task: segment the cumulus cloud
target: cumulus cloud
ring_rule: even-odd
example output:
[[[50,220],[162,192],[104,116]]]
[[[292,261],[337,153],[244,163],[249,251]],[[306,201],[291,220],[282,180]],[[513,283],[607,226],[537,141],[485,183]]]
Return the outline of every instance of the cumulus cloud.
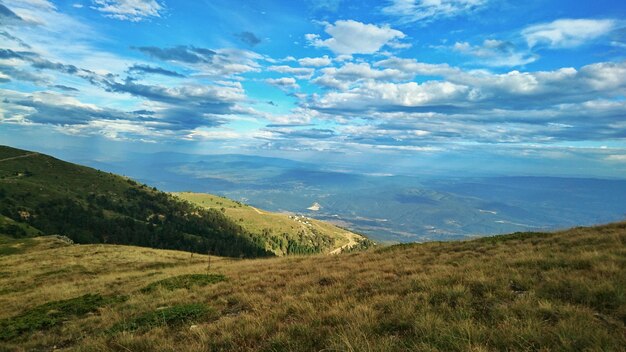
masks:
[[[266,67],[268,71],[277,72],[285,74],[290,74],[300,79],[306,79],[310,78],[313,74],[315,70],[311,68],[299,67],[293,67],[284,65],[273,66]]]
[[[523,30],[522,34],[530,47],[541,45],[545,45],[551,48],[570,48],[579,46],[606,35],[616,28],[616,21],[609,19],[598,20],[592,19],[560,19],[549,23],[539,24],[528,27]]]
[[[410,67],[443,74],[443,80],[427,81],[423,83],[409,82],[383,82],[375,80],[366,80],[342,91],[332,91],[317,97],[310,106],[320,111],[343,115],[388,111],[427,112],[454,114],[464,111],[477,113],[504,107],[510,110],[541,110],[559,105],[596,100],[600,97],[610,99],[626,93],[626,62],[615,63],[607,62],[588,65],[577,70],[573,68],[565,68],[552,71],[534,72],[525,72],[513,71],[502,74],[495,74],[484,71],[466,71],[444,67],[422,66],[419,62],[396,59],[379,64]],[[584,107],[588,112],[590,107]]]
[[[165,7],[156,0],[93,0],[93,8],[103,13],[108,17],[120,20],[126,20],[136,22],[144,20],[150,17],[160,17]]]
[[[332,61],[327,55],[322,56],[324,57],[317,57],[313,58],[307,57],[299,59],[298,62],[301,66],[321,67],[330,65]]]
[[[356,54],[371,54],[379,51],[382,47],[396,39],[401,39],[405,37],[405,34],[386,25],[380,26],[373,24],[366,24],[352,20],[339,20],[333,24],[327,23],[324,31],[331,37],[327,39],[322,39],[318,34],[307,34],[306,38],[310,45],[317,47],[325,47],[337,54],[349,55]]]
[[[360,112],[376,110],[400,109],[402,108],[424,106],[437,108],[441,105],[457,102],[464,102],[470,91],[469,87],[448,82],[431,81],[420,84],[415,82],[397,83],[367,81],[362,84],[349,90],[341,92],[333,91],[319,98],[315,103],[315,108],[327,112],[336,113],[340,111],[355,112]]]
[[[394,68],[386,68],[381,70],[372,68],[368,63],[348,63],[338,68],[332,67],[325,68],[320,71],[324,74],[313,80],[314,83],[328,88],[345,89],[349,86],[364,80],[395,81],[409,79],[415,75],[412,72],[399,70]]]
[[[382,13],[399,18],[400,23],[406,24],[419,21],[428,22],[444,18],[448,18],[463,15],[482,8],[488,4],[489,0],[395,0],[390,0],[388,5],[382,9]]]
[[[282,89],[299,89],[299,87],[294,78],[290,77],[283,77],[279,78],[270,78],[265,80],[266,83],[276,86]]]
[[[452,67],[447,64],[433,64],[420,62],[414,59],[408,59],[393,57],[379,61],[375,63],[375,66],[384,67],[402,71],[405,73],[411,73],[415,75],[430,76],[445,76],[455,74],[460,72],[460,70]]]
[[[466,42],[458,42],[453,45],[453,50],[468,55],[480,58],[480,63],[489,65],[490,66],[522,66],[533,62],[537,60],[538,56],[530,53],[526,53],[518,50],[512,42],[492,39],[485,39],[481,45],[472,45]]]

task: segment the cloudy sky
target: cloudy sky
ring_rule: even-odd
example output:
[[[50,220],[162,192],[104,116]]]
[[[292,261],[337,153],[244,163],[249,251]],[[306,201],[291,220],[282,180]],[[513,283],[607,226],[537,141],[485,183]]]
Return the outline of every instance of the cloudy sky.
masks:
[[[625,177],[626,165],[626,3],[622,0],[396,0],[374,1],[326,0],[311,1],[225,0],[184,1],[162,0],[0,0],[0,143],[72,156],[117,157],[128,151],[176,151],[196,153],[235,153],[280,156],[302,160],[329,161],[391,169],[396,166],[454,171],[475,170],[505,173]]]

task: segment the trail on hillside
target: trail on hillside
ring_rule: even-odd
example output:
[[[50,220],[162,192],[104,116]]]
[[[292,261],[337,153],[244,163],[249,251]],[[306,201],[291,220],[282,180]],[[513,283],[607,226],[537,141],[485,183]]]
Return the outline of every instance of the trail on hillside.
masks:
[[[250,208],[251,208],[257,212],[259,214],[265,214],[265,213],[254,207],[250,206]]]
[[[8,161],[17,159],[24,158],[37,155],[40,153],[28,153],[30,154],[25,154],[13,157],[2,159],[0,159],[0,162]]]
[[[355,236],[350,234],[350,235],[347,236],[349,241],[347,244],[335,249],[328,253],[332,255],[333,255],[341,253],[342,250],[351,248],[352,247],[358,244],[356,240],[355,241]]]

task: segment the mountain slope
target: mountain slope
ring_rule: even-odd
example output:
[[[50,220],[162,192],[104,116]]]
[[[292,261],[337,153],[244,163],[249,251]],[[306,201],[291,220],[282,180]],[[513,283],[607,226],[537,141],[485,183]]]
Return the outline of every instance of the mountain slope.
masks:
[[[577,351],[624,351],[626,340],[626,222],[590,228],[577,228],[556,233],[523,233],[466,241],[400,245],[336,256],[290,257],[237,261],[179,252],[113,245],[70,245],[56,238],[0,240],[0,254],[0,343],[7,350],[48,350],[55,346],[66,350],[167,351],[229,350],[248,351]]]
[[[267,245],[267,249],[278,255],[312,253],[337,253],[343,250],[368,247],[372,244],[367,238],[325,222],[294,214],[274,213],[258,209],[227,198],[209,194],[182,192],[174,194],[178,197],[205,208],[219,210],[232,220],[240,225],[254,236],[263,238]]]
[[[241,227],[216,210],[200,208],[126,178],[62,161],[46,155],[0,146],[0,232],[17,237],[44,234],[62,234],[79,243],[106,243],[131,244],[159,248],[169,248],[231,256],[255,257],[273,255],[264,249],[264,243],[248,233]]]

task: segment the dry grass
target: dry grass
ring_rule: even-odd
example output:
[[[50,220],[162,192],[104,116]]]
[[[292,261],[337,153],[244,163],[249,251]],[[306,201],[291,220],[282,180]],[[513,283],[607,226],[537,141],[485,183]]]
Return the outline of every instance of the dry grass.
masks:
[[[13,317],[45,303],[92,294],[128,297],[100,308],[96,314],[75,317],[57,326],[0,343],[0,350],[21,350],[61,348],[82,351],[202,351],[227,350],[250,351],[534,351],[538,350],[591,351],[624,351],[626,339],[626,223],[590,229],[576,229],[556,234],[514,235],[462,242],[394,246],[367,252],[330,256],[293,257],[257,260],[212,259],[211,272],[225,275],[225,281],[173,290],[159,287],[149,293],[142,293],[141,288],[160,280],[187,274],[207,274],[207,257],[180,252],[107,245],[75,245],[52,248],[34,246],[20,253],[0,257],[0,319]],[[155,323],[144,329],[111,329],[142,319],[152,321],[163,311],[176,313],[176,324]],[[183,307],[199,308],[199,304],[212,314],[192,314],[185,319]]]

